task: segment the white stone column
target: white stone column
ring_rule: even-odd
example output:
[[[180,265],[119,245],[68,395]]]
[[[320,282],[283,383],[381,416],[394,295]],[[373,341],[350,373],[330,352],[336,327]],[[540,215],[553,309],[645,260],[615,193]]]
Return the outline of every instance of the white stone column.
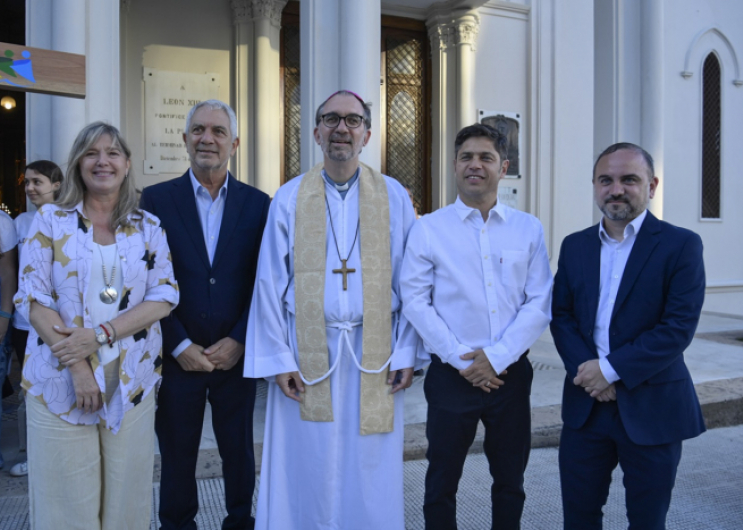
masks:
[[[381,77],[381,55],[380,51],[381,35],[381,0],[343,0],[340,4],[339,37],[338,45],[340,66],[338,84],[338,89],[348,89],[360,95],[366,102],[371,102],[372,126],[372,135],[360,157],[363,162],[377,169],[381,168],[381,148],[380,121],[382,114],[380,107],[381,93],[380,83]]]
[[[555,244],[554,209],[554,169],[555,157],[553,141],[555,128],[554,117],[554,85],[555,57],[554,53],[555,31],[553,20],[555,13],[554,0],[544,0],[533,6],[530,15],[530,41],[531,63],[529,92],[530,96],[530,112],[528,112],[529,150],[527,173],[529,181],[528,191],[533,214],[539,218],[543,226],[547,248],[552,264],[556,266],[560,241]],[[591,212],[590,203],[585,207],[588,213],[586,221],[589,225]]]
[[[52,133],[51,120],[53,96],[38,94],[26,93],[26,158],[27,162],[43,159],[52,159]],[[26,7],[27,13],[33,13],[34,17],[26,16],[26,42],[28,46],[48,49],[52,49],[52,8],[51,10],[52,0],[26,0]],[[59,164],[64,160],[53,160]]]
[[[338,89],[339,78],[338,73],[340,69],[338,47],[338,36],[340,21],[340,0],[301,0],[300,5],[300,24],[301,46],[300,53],[301,93],[300,97],[301,105],[301,169],[304,173],[323,159],[322,153],[313,136],[315,125],[315,112],[318,105],[329,95]]]
[[[664,0],[658,0],[651,2],[642,2],[642,25],[642,63],[641,68],[642,90],[641,114],[642,118],[641,129],[641,146],[654,157],[656,175],[660,178],[660,184],[649,206],[650,211],[659,218],[663,218],[664,162],[664,73]]]
[[[453,24],[455,44],[457,49],[457,66],[456,73],[457,95],[457,128],[459,129],[477,122],[477,112],[474,95],[474,65],[477,35],[479,31],[480,18],[476,13],[466,13],[455,18]]]
[[[559,253],[559,247],[564,237],[593,223],[594,202],[591,183],[593,159],[594,89],[594,33],[594,2],[590,0],[569,3],[558,0],[549,0],[539,3],[539,9],[547,10],[541,20],[552,39],[544,51],[548,54],[543,60],[552,61],[551,78],[542,78],[538,81],[547,92],[540,94],[551,100],[545,108],[537,108],[532,111],[548,130],[548,136],[540,137],[545,131],[537,129],[536,133],[543,142],[533,147],[538,157],[541,149],[547,149],[551,154],[550,166],[534,168],[550,175],[552,195],[552,214],[548,222],[552,224],[548,249],[554,265]],[[544,173],[533,172],[534,177],[542,181]],[[543,111],[550,110],[550,116],[540,117]],[[547,223],[540,210],[540,220]],[[550,75],[549,69],[545,68],[544,75]]]
[[[65,169],[70,149],[77,134],[87,122],[86,109],[86,100],[53,96],[51,102],[51,112],[50,121],[46,124],[52,130],[51,143],[51,159]],[[71,53],[86,54],[86,31],[80,31],[80,21],[87,21],[86,0],[71,0],[67,2],[51,1],[51,49]],[[86,99],[89,95],[90,77],[95,69],[86,56]]]
[[[120,6],[116,1],[98,2],[87,2],[88,13],[85,50],[86,58],[86,123],[102,120],[119,128],[121,123],[120,66]]]
[[[350,89],[372,103],[372,136],[361,156],[362,161],[376,168],[380,168],[381,148],[379,131],[380,119],[380,57],[381,5],[380,0],[301,0],[300,5],[301,61],[301,103],[302,123],[301,152],[302,170],[306,171],[323,158],[321,150],[314,140],[315,112],[319,104],[331,94],[340,89]]]
[[[82,100],[59,96],[29,95],[27,101],[27,161],[43,158],[51,159],[65,169],[71,146],[77,134],[83,126],[92,121],[103,120],[118,126],[120,122],[119,2],[87,2],[83,0],[71,0],[64,2],[45,0],[27,0],[27,12],[34,14],[27,18],[27,42],[29,46],[86,55],[86,98]]]
[[[431,108],[432,130],[432,158],[431,162],[432,186],[432,209],[438,209],[454,201],[456,197],[456,185],[453,176],[453,144],[456,131],[456,95],[455,76],[451,74],[456,68],[456,59],[453,30],[447,19],[435,19],[427,21],[431,49],[432,81]]]
[[[272,196],[280,185],[280,122],[278,115],[281,108],[280,99],[279,58],[281,12],[287,0],[252,0],[253,13],[255,52],[254,86],[255,100],[255,133],[253,137],[255,148],[255,186]]]
[[[234,34],[234,98],[233,105],[237,118],[237,134],[240,140],[240,145],[236,153],[233,173],[238,180],[256,186],[256,174],[253,167],[254,153],[253,131],[251,125],[253,113],[252,105],[253,39],[252,0],[231,0],[230,4],[233,12]]]

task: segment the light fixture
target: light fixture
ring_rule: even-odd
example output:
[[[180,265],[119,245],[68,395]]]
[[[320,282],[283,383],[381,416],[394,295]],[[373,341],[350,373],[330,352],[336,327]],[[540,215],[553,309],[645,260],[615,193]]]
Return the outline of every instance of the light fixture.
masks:
[[[9,96],[4,96],[0,101],[0,106],[1,106],[7,110],[10,110],[16,107],[16,101],[13,97]]]

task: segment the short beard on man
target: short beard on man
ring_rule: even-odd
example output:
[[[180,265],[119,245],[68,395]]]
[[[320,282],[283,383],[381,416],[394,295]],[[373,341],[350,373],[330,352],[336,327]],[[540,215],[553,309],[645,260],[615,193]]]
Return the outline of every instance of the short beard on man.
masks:
[[[613,221],[622,221],[628,219],[634,219],[641,210],[634,206],[632,204],[625,196],[614,196],[609,198],[608,198],[600,208],[605,217]],[[621,200],[625,202],[625,206],[620,211],[613,211],[607,206],[607,202]],[[646,203],[644,207],[648,207]]]
[[[324,147],[323,151],[329,159],[338,162],[344,162],[349,160],[361,153],[361,147],[356,152],[352,137],[349,133],[347,136],[339,133],[332,133]],[[349,150],[341,149],[343,150],[333,149],[332,144],[333,141],[337,142],[339,141],[343,142],[347,141],[350,148]]]

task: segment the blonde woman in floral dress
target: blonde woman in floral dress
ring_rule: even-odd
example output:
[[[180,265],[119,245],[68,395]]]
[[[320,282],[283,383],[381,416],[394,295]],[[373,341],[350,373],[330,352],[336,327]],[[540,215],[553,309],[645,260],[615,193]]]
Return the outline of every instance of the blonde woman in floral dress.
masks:
[[[22,384],[27,393],[30,512],[32,528],[141,529],[149,527],[154,449],[155,390],[159,384],[162,342],[159,320],[169,314],[179,300],[166,238],[157,218],[137,208],[137,195],[130,171],[130,150],[116,128],[98,121],[81,130],[71,150],[66,174],[57,203],[43,206],[33,220],[23,249],[16,307],[32,324],[27,345]]]

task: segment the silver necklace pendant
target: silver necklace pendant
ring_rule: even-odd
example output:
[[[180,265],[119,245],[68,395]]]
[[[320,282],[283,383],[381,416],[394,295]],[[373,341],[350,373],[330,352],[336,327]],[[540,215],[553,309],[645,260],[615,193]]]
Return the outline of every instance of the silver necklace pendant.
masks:
[[[102,288],[99,294],[100,299],[103,303],[108,304],[113,304],[116,300],[118,296],[118,292],[114,287],[110,286],[105,286],[107,287]]]

